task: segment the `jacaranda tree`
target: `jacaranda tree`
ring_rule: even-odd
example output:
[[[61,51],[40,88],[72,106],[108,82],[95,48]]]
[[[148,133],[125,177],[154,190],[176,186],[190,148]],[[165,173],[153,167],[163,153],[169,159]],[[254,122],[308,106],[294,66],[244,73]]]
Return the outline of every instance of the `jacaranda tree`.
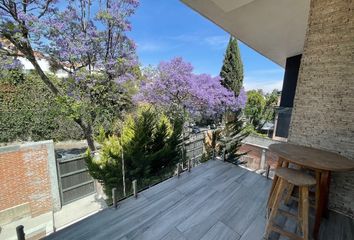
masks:
[[[0,37],[8,42],[8,45],[0,45],[0,55],[15,58],[20,56],[25,58],[34,65],[35,70],[52,94],[56,96],[62,106],[63,112],[73,119],[82,129],[91,150],[95,149],[93,138],[93,124],[104,116],[108,119],[127,108],[130,101],[123,86],[126,82],[135,77],[137,63],[134,42],[127,37],[126,32],[131,29],[129,18],[134,12],[138,4],[138,0],[70,0],[66,1],[48,0],[5,0],[0,2]],[[56,81],[49,77],[48,73],[44,72],[38,61],[38,51],[50,60],[52,69],[60,69],[68,73],[68,79]]]
[[[168,62],[162,62],[158,65],[157,70],[154,74],[150,74],[141,87],[140,92],[136,97],[136,100],[148,102],[157,106],[163,107],[166,111],[174,114],[186,112],[193,116],[212,116],[228,109],[237,110],[244,107],[246,102],[246,94],[242,88],[237,98],[234,93],[221,85],[220,81],[220,77],[213,77],[207,74],[194,74],[192,65],[181,58],[175,58]]]

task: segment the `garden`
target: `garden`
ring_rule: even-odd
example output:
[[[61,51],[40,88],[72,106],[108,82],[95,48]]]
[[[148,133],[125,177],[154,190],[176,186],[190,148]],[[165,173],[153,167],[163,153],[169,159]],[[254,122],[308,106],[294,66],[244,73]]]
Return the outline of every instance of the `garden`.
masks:
[[[91,175],[103,185],[107,195],[111,196],[112,188],[117,188],[121,198],[130,194],[132,181],[138,179],[139,189],[156,183],[171,176],[175,173],[177,163],[188,164],[185,149],[187,127],[192,123],[223,124],[213,131],[210,144],[206,144],[203,160],[208,160],[218,155],[224,154],[228,160],[236,163],[242,154],[237,152],[243,139],[250,133],[258,133],[264,123],[274,119],[273,107],[277,101],[277,93],[265,94],[259,91],[245,91],[243,87],[243,67],[237,41],[231,36],[219,76],[194,73],[192,64],[180,57],[161,62],[156,66],[142,67],[136,52],[137,46],[128,34],[132,27],[129,20],[139,5],[138,0],[106,0],[102,1],[72,0],[62,4],[57,1],[44,0],[40,1],[1,1],[0,6],[0,110],[0,143],[7,143],[18,141],[34,141],[52,138],[56,141],[82,139],[87,141],[87,165]],[[24,59],[32,64],[33,70],[25,70],[20,59]],[[40,60],[46,60],[50,66],[49,70],[45,70]]]

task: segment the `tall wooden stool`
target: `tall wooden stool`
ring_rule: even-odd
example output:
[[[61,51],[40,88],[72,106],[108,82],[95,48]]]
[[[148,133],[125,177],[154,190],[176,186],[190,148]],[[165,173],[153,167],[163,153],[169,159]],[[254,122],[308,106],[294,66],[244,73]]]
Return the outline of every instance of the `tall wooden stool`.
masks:
[[[316,184],[316,179],[310,175],[307,174],[299,170],[287,168],[279,168],[275,170],[275,173],[279,178],[275,188],[269,202],[270,208],[270,212],[266,227],[264,238],[268,239],[270,233],[273,231],[285,236],[291,239],[299,239],[308,240],[309,226],[308,222],[309,216],[309,187]],[[299,186],[299,192],[298,217],[290,213],[280,210],[279,207],[284,195],[295,186]],[[293,233],[288,232],[280,228],[274,224],[274,219],[279,212],[289,217],[293,217],[297,219],[299,228],[303,236],[301,237]]]

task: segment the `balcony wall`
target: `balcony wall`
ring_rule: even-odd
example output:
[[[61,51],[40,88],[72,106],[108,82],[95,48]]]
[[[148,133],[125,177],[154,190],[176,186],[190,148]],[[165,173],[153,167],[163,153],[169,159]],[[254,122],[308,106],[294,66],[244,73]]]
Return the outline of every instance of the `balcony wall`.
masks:
[[[354,159],[354,0],[312,0],[307,32],[295,98],[295,102],[289,136],[289,141],[300,144],[333,151]],[[330,192],[330,208],[354,217],[354,173],[333,174]]]

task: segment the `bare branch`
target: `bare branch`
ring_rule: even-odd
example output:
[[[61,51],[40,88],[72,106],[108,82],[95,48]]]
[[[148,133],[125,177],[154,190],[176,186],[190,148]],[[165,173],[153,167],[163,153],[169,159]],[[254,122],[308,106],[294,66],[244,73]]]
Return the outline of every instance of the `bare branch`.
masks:
[[[46,13],[48,9],[50,4],[53,0],[47,0],[42,12],[38,15],[38,18],[40,18]]]
[[[0,54],[1,54],[12,57],[24,57],[24,55],[20,53],[11,52],[7,49],[0,47]]]

